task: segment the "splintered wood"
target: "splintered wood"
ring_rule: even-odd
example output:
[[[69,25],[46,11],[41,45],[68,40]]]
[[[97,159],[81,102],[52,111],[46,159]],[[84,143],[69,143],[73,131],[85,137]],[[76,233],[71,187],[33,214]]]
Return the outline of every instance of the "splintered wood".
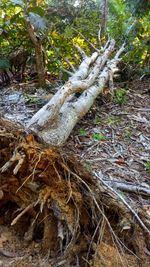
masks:
[[[8,208],[8,202],[15,205],[10,205],[11,217],[9,212],[8,222],[5,214],[5,223],[9,223],[13,227],[21,223],[24,230],[24,239],[29,242],[38,239],[41,243],[41,255],[49,255],[49,261],[52,266],[111,266],[106,251],[106,247],[116,255],[114,267],[117,261],[119,267],[124,265],[125,259],[130,266],[137,266],[137,262],[142,261],[144,256],[140,248],[138,239],[139,231],[142,232],[134,222],[130,213],[124,205],[116,199],[108,189],[98,183],[96,178],[86,171],[76,159],[68,156],[52,147],[46,147],[38,142],[32,134],[27,133],[19,126],[8,121],[0,119],[0,166],[1,170],[0,177],[0,218],[4,216],[5,212]]]

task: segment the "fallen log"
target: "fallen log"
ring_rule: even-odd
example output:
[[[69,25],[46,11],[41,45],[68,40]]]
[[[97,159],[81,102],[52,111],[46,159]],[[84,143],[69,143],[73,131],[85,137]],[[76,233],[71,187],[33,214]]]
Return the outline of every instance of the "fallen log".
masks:
[[[28,125],[28,128],[38,135],[45,143],[50,144],[57,146],[64,144],[77,122],[86,114],[93,104],[98,95],[103,91],[104,87],[109,80],[109,76],[112,79],[113,74],[118,70],[117,65],[120,60],[120,56],[124,49],[124,44],[116,54],[113,59],[109,60],[109,58],[113,51],[115,46],[115,42],[113,39],[105,48],[102,56],[99,52],[94,52],[91,57],[86,56],[84,52],[81,52],[83,56],[83,61],[76,72],[72,76],[68,81],[52,98],[49,102],[32,117]],[[74,94],[78,92],[82,92],[79,98],[74,97]]]

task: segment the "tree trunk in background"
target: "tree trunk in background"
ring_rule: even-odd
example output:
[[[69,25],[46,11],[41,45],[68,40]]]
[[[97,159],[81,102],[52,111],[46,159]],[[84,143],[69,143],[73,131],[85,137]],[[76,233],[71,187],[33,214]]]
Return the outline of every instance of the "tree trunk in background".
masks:
[[[103,37],[104,33],[105,35],[107,21],[108,11],[108,1],[106,0],[102,0],[100,6],[100,36]]]
[[[44,87],[46,82],[45,79],[45,68],[44,59],[42,45],[40,40],[37,40],[36,44],[34,44],[35,52],[36,64],[36,68],[38,75],[38,82],[39,86]]]
[[[40,39],[41,38],[37,36],[35,30],[34,32],[34,27],[32,26],[28,17],[25,12],[24,15],[24,16],[28,32],[31,40],[34,46],[35,51],[36,63],[36,68],[38,75],[38,82],[39,86],[44,87],[46,85],[45,72],[45,64],[44,60],[43,51],[42,43]]]

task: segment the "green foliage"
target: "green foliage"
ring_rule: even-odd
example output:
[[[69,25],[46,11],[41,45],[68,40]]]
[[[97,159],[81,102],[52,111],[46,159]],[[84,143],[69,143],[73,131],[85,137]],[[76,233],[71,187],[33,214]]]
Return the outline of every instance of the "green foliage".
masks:
[[[110,3],[109,4],[110,15],[109,17],[107,29],[110,36],[116,40],[118,44],[122,44],[125,40],[126,35],[130,28],[133,22],[133,19],[130,12],[127,12],[126,8],[125,1],[121,0],[112,0],[108,2]],[[130,18],[130,23],[129,21]]]
[[[85,129],[81,128],[79,130],[79,134],[82,136],[87,136],[87,133]]]
[[[134,65],[134,68],[140,70],[142,67],[147,66],[147,62],[149,59],[149,55],[150,51],[149,46],[150,48],[150,43],[149,39],[150,33],[150,26],[149,28],[150,22],[150,13],[149,15],[139,19],[139,20],[136,21],[135,26],[135,30],[136,32],[134,37],[131,41],[129,48],[130,48],[129,52],[126,54],[125,59],[126,61],[131,62],[132,65]]]
[[[115,103],[120,105],[120,106],[127,103],[127,91],[125,89],[121,88],[115,90],[113,99]]]
[[[97,125],[102,123],[102,121],[100,117],[96,115],[94,121],[95,124]]]
[[[129,140],[130,138],[131,140],[132,134],[132,130],[131,130],[127,127],[128,128],[124,129],[123,136],[124,138]]]
[[[114,115],[110,116],[106,119],[106,123],[109,125],[116,125],[121,122],[121,118],[120,117],[112,116]]]
[[[22,46],[25,48],[31,46],[30,40],[27,36],[27,31],[24,24],[24,21],[21,7],[19,5],[20,1],[15,2],[11,1],[2,0],[0,4],[0,20],[1,30],[0,39],[2,50],[1,55],[6,56],[8,57],[9,53],[13,51],[18,47]]]
[[[94,140],[101,141],[106,141],[107,139],[107,137],[101,133],[93,133],[92,137]]]
[[[24,94],[25,102],[28,103],[34,104],[38,104],[41,100],[35,96],[30,95],[28,94]]]
[[[28,12],[30,13],[37,14],[41,17],[44,17],[45,16],[45,12],[44,8],[43,8],[39,6],[31,6],[28,8]]]
[[[148,172],[150,173],[150,161],[148,161],[145,165]]]
[[[150,45],[149,37],[150,35],[150,11],[149,13],[150,7],[150,1],[128,0],[127,1],[121,0],[110,0],[109,3],[109,13],[110,11],[109,18],[107,28],[109,35],[115,39],[119,45],[124,42],[126,43],[126,53],[124,57],[124,61],[129,64],[126,65],[130,73],[128,72],[130,77],[136,73],[143,74],[147,71],[147,67],[149,67]]]
[[[47,56],[47,70],[57,75],[63,72],[64,68],[69,70],[70,66],[66,63],[65,58],[66,58],[75,66],[80,63],[80,56],[73,46],[73,44],[79,44],[84,49],[87,54],[90,54],[93,50],[88,43],[87,40],[97,47],[99,45],[97,35],[99,29],[100,15],[99,7],[100,1],[98,0],[84,0],[80,1],[72,0],[43,0],[36,1],[16,0],[0,0],[0,29],[1,57],[7,57],[11,51],[21,46],[26,50],[33,54],[33,46],[28,34],[24,18],[24,10],[26,10],[29,19],[42,43]],[[149,39],[150,33],[150,22],[149,1],[139,0],[126,1],[122,0],[108,0],[109,8],[109,12],[106,36],[101,40],[103,44],[106,40],[108,35],[116,40],[119,47],[125,40],[126,44],[126,54],[124,58],[125,62],[127,62],[127,68],[132,70],[139,71],[141,74],[146,72],[149,68],[149,52],[150,43]],[[124,102],[123,97],[124,96],[119,97],[118,103],[121,104]],[[68,77],[67,74],[62,75],[65,81]]]

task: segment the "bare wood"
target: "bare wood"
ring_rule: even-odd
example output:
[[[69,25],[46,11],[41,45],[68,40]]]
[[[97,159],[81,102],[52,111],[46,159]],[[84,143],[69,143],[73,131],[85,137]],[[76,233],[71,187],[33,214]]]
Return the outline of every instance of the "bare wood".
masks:
[[[33,208],[34,204],[33,202],[33,204],[29,204],[21,213],[19,213],[11,223],[11,226],[15,225],[22,216],[32,208]]]
[[[53,110],[51,110],[51,115],[53,112],[52,118],[56,112],[55,107],[56,106],[57,111],[59,110],[60,106],[62,106],[65,100],[69,94],[68,94],[67,90],[70,89],[71,85],[70,83],[69,83],[71,79],[71,83],[72,82],[76,81],[77,82],[81,80],[81,79],[85,79],[87,77],[90,65],[94,63],[98,56],[98,53],[96,52],[94,53],[93,53],[91,57],[86,57],[80,65],[78,69],[69,80],[66,84],[65,89],[66,93],[65,95],[64,89],[64,85],[55,95],[55,96],[52,101],[49,102],[34,115],[31,119],[28,125],[29,128],[33,126],[39,122],[39,125],[42,126],[44,124],[43,122],[44,118],[49,119],[50,116],[49,111],[52,106],[53,106]],[[42,118],[42,120],[41,125],[40,124],[39,119]],[[59,102],[59,107],[55,104]],[[63,95],[63,100],[62,102],[62,97],[61,92]],[[61,102],[60,100],[61,97]],[[74,90],[75,92],[75,89]]]
[[[138,215],[122,196],[114,189],[110,186],[96,173],[95,174],[95,175],[102,183],[104,185],[118,197],[129,210],[134,216],[139,224],[148,235],[150,236],[150,231]]]
[[[44,128],[39,131],[33,124],[29,127],[35,132],[36,132],[40,139],[44,140],[45,143],[50,144],[57,146],[61,146],[66,140],[74,127],[80,118],[81,118],[86,114],[93,104],[96,98],[102,91],[106,83],[109,79],[109,70],[111,69],[113,74],[117,69],[116,67],[120,59],[117,57],[121,54],[119,53],[118,52],[116,57],[110,61],[100,74],[98,78],[98,83],[90,87],[85,91],[84,91],[81,95],[76,101],[72,102],[68,102],[64,103],[59,112],[57,118],[53,124],[46,125],[48,126]],[[122,47],[121,50],[122,52]]]
[[[47,105],[46,105],[33,116],[28,125],[32,130],[41,130],[54,121],[64,103],[70,95],[75,93],[78,92],[83,91],[92,86],[98,77],[100,72],[103,68],[106,63],[108,58],[114,49],[115,43],[114,39],[110,43],[109,47],[105,50],[103,56],[98,56],[97,54],[93,53],[93,54],[88,62],[84,62],[84,66],[81,63],[79,70],[68,80],[68,81],[54,96]],[[93,61],[93,57],[95,60],[95,65],[91,70],[89,74],[89,76],[88,73],[90,65],[91,64],[89,63]],[[81,70],[81,65],[82,65],[82,69],[84,67],[85,67],[85,71]],[[88,75],[87,78],[86,79],[86,75]]]
[[[139,194],[141,195],[150,196],[150,188],[149,188],[139,185],[123,182],[122,181],[110,180],[103,179],[104,181],[105,182],[110,186],[115,188],[126,192]]]
[[[74,44],[74,46],[78,51],[81,55],[84,60],[87,56],[83,49],[78,45],[76,44]]]
[[[67,63],[71,68],[73,72],[72,74],[72,76],[74,72],[75,74],[76,70],[72,63],[65,57],[63,57],[64,61],[68,62]]]

